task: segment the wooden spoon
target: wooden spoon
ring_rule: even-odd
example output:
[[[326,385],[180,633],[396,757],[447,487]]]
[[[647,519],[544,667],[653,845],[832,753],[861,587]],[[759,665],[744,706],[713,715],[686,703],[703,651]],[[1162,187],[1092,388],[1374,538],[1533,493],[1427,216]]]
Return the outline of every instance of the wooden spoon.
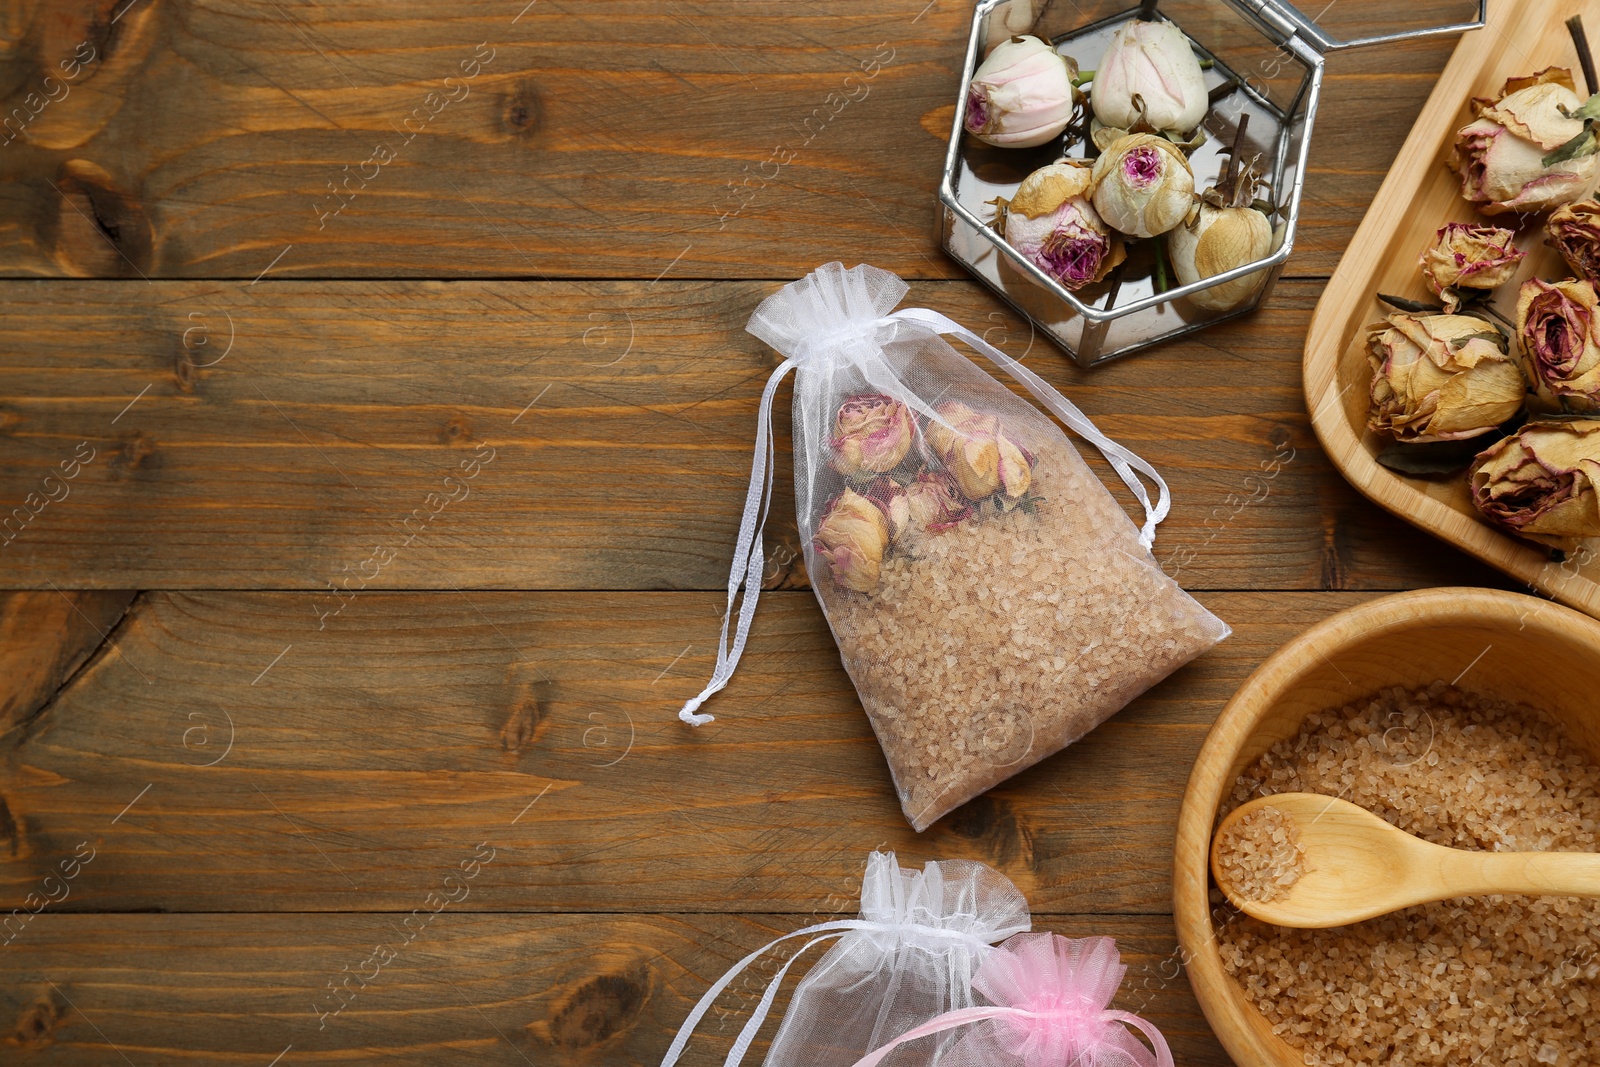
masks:
[[[1600,854],[1564,852],[1496,852],[1459,850],[1429,843],[1395,827],[1365,809],[1337,798],[1312,793],[1287,793],[1260,797],[1231,812],[1213,837],[1211,855],[1212,876],[1234,904],[1248,915],[1281,927],[1328,928],[1357,922],[1419,904],[1457,897],[1502,894],[1600,897]],[[1220,843],[1226,831],[1246,815],[1264,808],[1278,809],[1295,825],[1305,864],[1300,878],[1269,902],[1250,900],[1229,886],[1222,872]]]

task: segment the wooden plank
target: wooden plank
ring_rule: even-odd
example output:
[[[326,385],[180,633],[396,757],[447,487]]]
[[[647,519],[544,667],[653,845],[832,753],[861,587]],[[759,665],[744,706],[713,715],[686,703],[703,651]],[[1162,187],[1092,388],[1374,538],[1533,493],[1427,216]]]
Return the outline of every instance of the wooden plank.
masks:
[[[53,591],[0,593],[0,677],[6,680],[0,691],[0,736],[17,727],[42,709],[67,679],[99,648],[123,615],[135,594],[124,591]],[[0,814],[0,829],[7,822]]]
[[[166,588],[723,588],[748,474],[757,399],[775,358],[742,325],[773,283],[311,283],[249,284],[33,282],[0,286],[0,339],[7,399],[0,407],[1,587]],[[1157,545],[1162,563],[1191,588],[1391,588],[1499,578],[1358,498],[1315,447],[1301,399],[1298,350],[1318,286],[1288,282],[1262,314],[1085,374],[970,283],[919,283],[908,297],[974,325],[1065,390],[1107,431],[1165,471],[1177,502]],[[789,476],[787,388],[779,395],[780,473],[768,536],[771,585],[803,585]]]
[[[361,594],[319,631],[315,597],[301,593],[144,593],[108,647],[0,753],[8,772],[0,790],[20,830],[11,862],[0,865],[0,911],[18,907],[81,842],[98,851],[57,909],[251,911],[410,908],[464,846],[488,839],[501,853],[495,878],[470,905],[489,910],[718,911],[809,911],[874,847],[892,847],[910,858],[975,857],[1003,869],[1045,911],[1154,912],[1170,907],[1171,842],[1188,769],[1214,716],[1252,668],[1285,640],[1363,594],[1208,593],[1202,600],[1235,628],[1234,636],[1154,689],[1082,741],[916,836],[903,820],[880,753],[810,592],[775,592],[763,597],[748,650],[731,686],[710,705],[718,721],[692,731],[675,712],[710,676],[721,595],[701,593],[561,594]]]
[[[115,21],[111,0],[63,0],[18,8],[3,42],[10,75],[0,107],[13,124],[0,164],[0,268],[7,274],[118,277],[282,277],[481,276],[614,278],[795,277],[827,259],[868,260],[910,277],[959,277],[960,269],[939,252],[930,223],[971,7],[902,0],[867,6],[840,0],[795,5],[745,0],[524,5],[493,0],[457,0],[446,15],[422,0],[331,7],[260,0],[139,5]],[[1360,50],[1330,62],[1293,273],[1327,275],[1451,50],[1449,40]],[[1350,25],[1381,23],[1394,6],[1381,0],[1342,0]],[[76,79],[59,80],[77,55],[89,57]],[[1127,5],[1083,0],[1097,14]]]
[[[538,918],[446,911],[439,914],[408,944],[393,914],[282,916],[45,915],[5,950],[5,980],[0,983],[0,1026],[10,1027],[6,1060],[52,1067],[119,1062],[175,1064],[226,1062],[304,1064],[371,1062],[433,1066],[448,1063],[554,1067],[658,1063],[682,1020],[709,984],[744,955],[805,922],[797,917],[764,915],[552,916]],[[1130,969],[1115,1006],[1139,1011],[1164,1031],[1178,1061],[1192,1067],[1224,1067],[1230,1063],[1212,1036],[1175,961],[1177,949],[1169,917],[1049,916],[1034,925],[1069,936],[1114,936]],[[681,1064],[707,1067],[721,1060],[776,966],[769,961],[737,980],[709,1014]],[[853,915],[859,891],[859,875],[840,879],[826,914]],[[348,982],[347,1006],[336,1015],[319,1016],[335,1002],[327,986],[358,972],[371,977]],[[499,873],[494,862],[482,868],[476,885],[488,884]],[[395,954],[373,974],[377,944]],[[766,1051],[763,1039],[744,1061],[757,1065]]]

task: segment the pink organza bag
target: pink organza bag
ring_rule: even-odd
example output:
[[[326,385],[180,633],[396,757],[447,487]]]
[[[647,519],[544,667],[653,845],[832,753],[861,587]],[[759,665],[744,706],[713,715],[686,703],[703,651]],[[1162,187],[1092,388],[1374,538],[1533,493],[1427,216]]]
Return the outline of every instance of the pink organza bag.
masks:
[[[1109,1008],[1126,972],[1113,938],[1099,937],[1077,940],[1043,932],[1015,934],[987,956],[971,983],[979,1006],[951,1010],[913,1028],[857,1061],[854,1067],[875,1067],[893,1054],[895,1064],[923,1063],[954,1067],[1174,1067],[1174,1060],[1161,1032],[1138,1015]],[[960,1039],[941,1051],[933,1039],[963,1029]],[[915,1061],[904,1057],[908,1049],[926,1049],[925,1057]],[[1135,1029],[1150,1042],[1149,1048],[1134,1035]]]

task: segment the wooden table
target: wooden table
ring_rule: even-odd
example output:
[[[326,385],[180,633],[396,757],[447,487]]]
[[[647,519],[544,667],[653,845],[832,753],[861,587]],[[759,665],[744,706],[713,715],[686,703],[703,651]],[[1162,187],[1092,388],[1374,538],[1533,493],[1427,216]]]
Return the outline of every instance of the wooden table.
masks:
[[[746,951],[812,920],[853,914],[866,853],[985,860],[1017,881],[1045,930],[1116,935],[1132,967],[1122,1000],[1157,1022],[1185,1065],[1227,1064],[1184,980],[1170,915],[1170,846],[1184,779],[1210,721],[1251,668],[1307,624],[1387,590],[1504,581],[1357,497],[1317,449],[1300,395],[1300,345],[1315,298],[1453,45],[1429,41],[1336,56],[1325,87],[1299,244],[1270,307],[1245,320],[1086,374],[1077,370],[941,255],[929,220],[971,6],[946,0],[734,2],[14,0],[0,17],[9,141],[1,148],[0,499],[11,518],[0,556],[0,836],[0,909],[15,915],[0,951],[0,1059],[15,1064],[653,1063],[703,988]],[[1177,503],[1156,556],[1194,550],[1179,576],[1236,634],[1090,736],[917,836],[909,830],[799,563],[784,438],[766,588],[750,648],[710,727],[691,733],[674,714],[709,674],[760,390],[774,356],[741,329],[757,299],[828,259],[871,262],[912,279],[911,299],[987,331],[1169,476]],[[770,967],[731,989],[684,1063],[717,1063]],[[876,54],[883,69],[824,129],[804,123],[846,76]],[[1265,496],[1241,506],[1263,461],[1286,458]],[[774,177],[763,160],[805,142]]]

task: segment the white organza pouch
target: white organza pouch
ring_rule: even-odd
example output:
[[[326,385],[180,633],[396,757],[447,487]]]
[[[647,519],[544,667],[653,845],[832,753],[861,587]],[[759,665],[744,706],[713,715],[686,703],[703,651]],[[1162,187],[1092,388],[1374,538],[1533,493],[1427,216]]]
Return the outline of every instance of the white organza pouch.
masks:
[[[1007,878],[983,864],[962,860],[929,862],[922,871],[900,868],[893,853],[874,852],[869,858],[862,888],[859,918],[815,924],[783,937],[744,958],[709,989],[689,1015],[663,1060],[663,1067],[675,1065],[695,1027],[725,988],[758,958],[789,939],[810,938],[776,973],[726,1057],[728,1067],[740,1062],[761,1028],[788,970],[815,944],[838,939],[797,985],[765,1060],[766,1067],[844,1067],[942,1014],[972,1007],[972,982],[993,946],[1032,926],[1026,899]],[[906,1063],[921,1062],[929,1042],[906,1051]]]
[[[1080,738],[1166,675],[1226,636],[1230,630],[1161,571],[1149,549],[1170,504],[1167,487],[1152,466],[1105,436],[1068,400],[1027,368],[950,319],[927,309],[892,310],[908,290],[903,280],[878,268],[830,263],[761,302],[746,328],[787,357],[767,382],[759,413],[755,459],[736,549],[717,665],[709,685],[679,713],[692,726],[712,720],[697,710],[730,679],[749,632],[763,571],[761,527],[772,478],[772,399],[781,377],[796,368],[793,417],[796,510],[808,573],[855,687],[884,751],[905,815],[918,832],[966,801]],[[1146,512],[1142,528],[1135,526],[1052,420],[955,350],[943,335],[958,338],[1020,383],[1042,406],[1102,452]],[[730,624],[741,585],[745,593],[730,642]],[[1154,503],[1141,474],[1157,489]]]

